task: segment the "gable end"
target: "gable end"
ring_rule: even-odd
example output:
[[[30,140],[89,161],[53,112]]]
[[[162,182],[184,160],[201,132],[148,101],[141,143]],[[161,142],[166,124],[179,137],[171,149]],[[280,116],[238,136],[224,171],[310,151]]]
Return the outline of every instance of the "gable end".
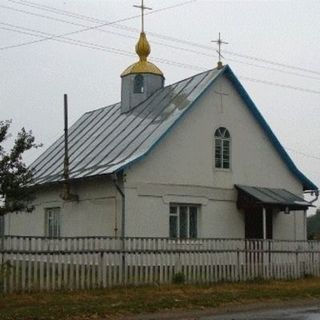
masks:
[[[290,171],[302,184],[304,190],[318,190],[318,187],[301,172],[296,166],[293,161],[285,150],[260,112],[242,85],[233,72],[229,66],[226,66],[224,70],[225,75],[231,82],[234,86],[238,93],[244,101],[249,110],[260,125],[275,148],[279,154],[281,158],[285,163]]]

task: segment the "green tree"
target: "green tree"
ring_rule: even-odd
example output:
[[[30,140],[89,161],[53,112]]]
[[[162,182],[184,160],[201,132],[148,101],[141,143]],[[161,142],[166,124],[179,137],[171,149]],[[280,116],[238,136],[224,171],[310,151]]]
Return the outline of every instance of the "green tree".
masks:
[[[308,239],[311,240],[319,240],[320,236],[320,209],[319,207],[316,211],[316,214],[313,215],[308,217],[307,220],[307,229]]]
[[[41,146],[35,143],[35,139],[31,131],[26,131],[23,127],[18,134],[10,151],[5,151],[4,143],[9,136],[9,130],[11,121],[0,121],[0,216],[10,212],[27,211],[32,211],[33,209],[31,202],[33,198],[32,190],[29,186],[32,181],[32,171],[23,161],[22,157],[25,152],[33,148]]]

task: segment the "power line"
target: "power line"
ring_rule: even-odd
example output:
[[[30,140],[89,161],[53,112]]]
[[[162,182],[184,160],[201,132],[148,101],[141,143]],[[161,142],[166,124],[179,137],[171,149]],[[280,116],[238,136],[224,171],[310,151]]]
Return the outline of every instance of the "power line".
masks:
[[[236,53],[232,51],[225,50],[224,52],[229,54],[244,58],[256,61],[262,62],[268,64],[274,65],[286,68],[297,70],[303,72],[311,73],[313,74],[320,75],[320,72],[308,69],[290,65],[266,59],[255,57],[243,54],[237,53]]]
[[[21,0],[6,0],[8,1],[17,4],[31,7],[51,12],[57,14],[64,15],[75,18],[89,21],[93,22],[102,23],[102,20],[79,14],[73,13],[69,11],[57,9],[53,7],[48,6],[35,3],[31,1]],[[228,50],[225,50],[225,53],[246,59],[257,61],[266,64],[276,65],[277,66],[300,71],[301,72],[311,73],[313,74],[320,75],[320,72],[313,70],[308,69],[290,65],[274,61],[257,57],[247,55]],[[212,51],[212,48],[201,44],[160,34],[151,32],[147,34],[167,40],[177,42],[191,46],[195,46],[203,49]],[[112,27],[123,29],[135,32],[139,31],[138,29],[126,26],[120,25],[116,23]],[[276,71],[292,74],[283,70],[278,70]],[[292,75],[298,75],[297,73]],[[316,78],[314,79],[320,80]],[[231,59],[228,60],[232,61]]]
[[[96,50],[109,52],[120,55],[129,56],[136,56],[131,52],[115,48],[98,45],[97,44],[83,41],[72,39],[65,37],[61,38],[54,38],[51,40],[62,42],[69,44],[92,49]],[[258,79],[248,77],[239,75],[239,77],[246,80],[257,83],[261,83],[273,86],[285,88],[293,90],[316,94],[320,94],[320,91],[294,86],[279,83]],[[39,31],[36,30],[0,22],[1,25],[5,25],[7,27],[0,27],[0,29],[6,30],[38,37],[43,37],[47,38],[50,34]],[[207,68],[202,67],[194,65],[182,63],[162,58],[153,57],[153,60],[162,63],[182,68],[190,69],[199,71],[203,71],[207,69]],[[15,28],[24,30],[23,31],[14,29]],[[40,33],[40,35],[34,33]]]
[[[111,47],[104,46],[89,42],[78,40],[73,39],[66,37],[61,37],[57,38],[54,38],[51,40],[79,46],[97,50],[104,51],[126,56],[135,56],[135,54],[131,52]],[[46,38],[53,35],[51,34],[36,30],[15,25],[0,22],[0,25],[4,25],[6,27],[0,27],[0,29],[29,35],[37,37]],[[153,60],[162,63],[183,68],[191,69],[199,71],[203,71],[207,69],[206,68],[170,60],[168,59],[153,57]]]
[[[84,28],[90,28],[90,26],[78,23],[73,22],[66,20],[50,16],[32,12],[24,10],[6,6],[2,5],[0,5],[1,8],[12,11],[18,12],[20,13],[29,15],[50,20],[67,24],[74,26],[78,26]],[[103,29],[98,28],[94,30],[100,32],[113,34],[124,37],[134,39],[137,37],[122,34],[117,32],[107,31]],[[102,23],[106,23],[105,21],[99,20],[100,25]],[[17,1],[6,0],[12,2],[19,4]],[[22,4],[22,3],[19,5],[28,5],[26,4]],[[36,6],[31,6],[34,7]],[[50,40],[52,39],[47,39]]]
[[[52,13],[68,16],[70,17],[88,21],[98,23],[104,22],[102,20],[86,16],[73,13],[69,11],[61,10],[51,7],[45,5],[35,4],[37,3],[21,0],[6,0],[19,5],[23,5],[41,10],[48,11]],[[308,75],[304,75],[299,73],[273,68],[269,66],[258,65],[253,63],[246,62],[237,60],[236,59],[228,58],[229,61],[236,63],[248,65],[252,66],[256,68],[260,68],[268,70],[292,75],[300,77],[307,78],[320,81],[320,78]],[[89,26],[81,24],[72,22],[65,20],[39,14],[27,11],[5,6],[0,6],[7,9],[43,18],[64,23],[77,26],[88,28]],[[209,54],[194,50],[166,44],[157,41],[153,41],[153,44],[157,44],[163,46],[192,53],[209,57],[216,56],[213,54]],[[98,28],[94,30],[101,32],[114,34],[123,37],[133,39],[137,38],[135,36],[131,36]],[[193,45],[200,46],[205,49],[212,51],[210,47],[205,46],[187,41],[170,37],[169,38],[172,42],[172,40]],[[125,29],[136,32],[138,30],[135,28],[124,27]],[[8,49],[13,47],[5,47],[3,49]],[[240,54],[236,54],[234,55],[243,56]],[[161,37],[168,38],[165,36],[161,36]],[[155,35],[159,36],[158,34],[153,34]],[[114,25],[111,27],[115,27]]]
[[[253,63],[245,62],[238,60],[230,58],[228,58],[229,61],[241,64],[243,64],[255,67],[255,68],[259,68],[271,71],[279,72],[282,73],[296,76],[309,79],[316,80],[320,81],[320,79],[319,77],[315,77],[310,75],[306,75],[290,71],[283,70],[267,66],[257,65]]]
[[[77,26],[85,27],[89,27],[86,25],[75,23],[60,19],[52,18],[52,17],[39,14],[37,14],[23,10],[13,8],[0,5],[0,7],[11,10],[20,12],[25,14],[34,15],[43,18],[56,21],[65,23]],[[197,51],[183,48],[158,42],[152,42],[155,44],[161,45],[175,49],[180,50],[182,50],[197,54],[202,54],[209,57],[212,57],[213,55],[206,54],[204,53],[200,53]],[[105,33],[109,33],[117,35],[123,37],[132,39],[136,39],[136,36],[130,36],[115,32],[109,31],[107,31],[103,29],[99,29],[95,30],[97,31]],[[9,47],[2,47],[4,48],[0,48],[1,49],[6,49]],[[55,35],[51,34],[50,36],[51,38]],[[41,31],[34,30],[32,31],[39,32]],[[61,36],[61,38],[65,38],[67,37]],[[11,1],[16,3],[18,1]],[[72,39],[68,38],[70,39],[68,40],[74,40]],[[12,0],[7,0],[10,1]]]
[[[100,19],[99,19],[76,13],[64,10],[59,9],[45,5],[41,5],[41,4],[30,1],[20,0],[8,0],[6,1],[11,2],[17,4],[31,7],[51,12],[57,14],[68,16],[75,18],[77,18],[83,20],[89,20],[92,22],[99,23],[103,23],[107,22]],[[153,13],[175,8],[183,6],[198,1],[196,0],[191,0],[183,2],[170,6],[154,10],[152,12],[146,13],[145,12],[145,16]],[[134,32],[140,31],[140,29],[132,28],[129,29],[134,29]],[[122,26],[121,29],[122,29],[126,26]],[[139,15],[135,17],[140,17],[140,15]]]
[[[244,76],[240,76],[240,78],[253,82],[266,84],[268,85],[280,87],[294,90],[306,92],[316,94],[320,94],[320,91],[310,89],[301,87],[288,85],[270,81],[258,79],[253,78]]]
[[[83,41],[66,38],[60,38],[58,39],[53,39],[51,40],[69,44],[76,45],[83,47],[106,51],[123,55],[130,56],[134,56],[134,54],[123,50],[123,51],[119,49],[108,47],[110,48],[104,47],[99,47],[98,45]],[[46,39],[47,37],[48,36],[43,36],[39,34],[35,34],[33,30],[32,29],[24,28],[3,23],[0,22],[1,25],[6,25],[10,27],[0,27],[0,29],[28,35],[40,38]],[[15,29],[13,28],[20,28],[28,31],[23,31]],[[39,33],[48,35],[48,33],[42,33],[44,32],[36,31]],[[1,47],[0,50],[2,49]]]
[[[88,48],[109,52],[126,56],[133,56],[134,54],[128,51],[123,50],[115,48],[98,45],[99,44],[78,40],[73,39],[63,36],[55,37],[51,34],[36,30],[15,25],[3,23],[0,22],[0,24],[7,26],[8,28],[2,27],[1,28],[8,31],[18,32],[22,29],[24,31],[20,33],[28,34],[25,31],[30,32],[29,35],[34,36],[41,37],[42,39],[46,39],[51,38],[51,40],[63,42]],[[252,78],[244,76],[240,76],[240,78],[253,82],[260,83],[294,90],[316,94],[320,94],[320,91],[294,86],[264,80]],[[206,68],[184,63],[174,61],[167,59],[153,57],[153,60],[166,64],[184,68],[202,71],[206,70]],[[9,29],[14,28],[21,29],[19,30]],[[34,40],[36,41],[42,41],[41,40]],[[1,50],[5,48],[0,48]]]
[[[300,151],[290,148],[287,147],[286,149],[298,154],[299,154],[305,157],[314,159],[319,160],[320,160],[320,157],[318,156],[313,155]]]
[[[101,27],[114,24],[120,22],[127,21],[141,16],[139,15],[129,17],[120,19],[110,22],[105,22],[101,24],[95,26],[87,27],[86,28],[62,34],[50,36],[51,37],[43,38],[38,40],[30,41],[18,44],[0,48],[0,50],[6,50],[8,49],[20,47],[37,43],[42,42],[47,40],[51,40],[54,38],[58,38],[71,35],[82,33],[90,30],[94,30]],[[173,6],[165,7],[160,9],[154,10],[147,14],[152,14],[158,12],[171,9],[180,6],[193,2],[198,0],[192,0],[190,1],[178,4]],[[0,6],[1,7],[5,8],[5,6]]]
[[[81,24],[68,21],[67,20],[59,19],[53,17],[40,14],[24,10],[14,8],[6,6],[0,5],[0,7],[6,9],[26,14],[55,21],[81,27],[90,28],[88,27],[90,26]],[[117,33],[117,32],[108,31],[103,29],[98,28],[94,30],[97,31],[110,34],[114,34],[123,37],[131,39],[136,39],[136,36],[130,36],[126,34]],[[34,7],[39,9],[38,6],[41,7],[46,7],[48,6],[36,5],[31,5],[19,3],[18,1],[12,0],[6,0],[17,4],[24,5]],[[80,19],[90,20],[90,22],[101,23],[106,23],[106,22],[98,19],[86,17],[88,18],[84,19],[86,18],[82,18]],[[167,46],[176,49],[184,50],[183,49],[178,47],[157,42],[152,43]],[[191,52],[197,53],[199,52],[191,50],[185,49]],[[67,16],[73,16],[67,11],[65,12],[68,12]],[[170,7],[170,8],[178,6],[179,5],[177,5]],[[190,1],[188,2],[192,2],[194,1]],[[49,9],[45,9],[46,11]],[[42,10],[44,9],[39,8]],[[76,14],[73,15],[77,16]],[[186,4],[185,2],[184,5]],[[55,13],[57,12],[52,12]]]
[[[88,20],[92,22],[96,22],[101,23],[103,21],[95,18],[91,18],[87,16],[79,14],[64,10],[59,9],[45,5],[40,4],[30,1],[22,1],[24,0],[19,1],[11,0],[6,0],[9,2],[30,7],[35,8],[53,13],[80,19],[83,20]]]

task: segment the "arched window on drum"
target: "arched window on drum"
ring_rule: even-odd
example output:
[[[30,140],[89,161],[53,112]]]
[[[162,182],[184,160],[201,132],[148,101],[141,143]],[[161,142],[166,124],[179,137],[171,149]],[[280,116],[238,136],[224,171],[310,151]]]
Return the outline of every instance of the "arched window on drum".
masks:
[[[134,93],[143,93],[144,91],[144,79],[143,75],[142,75],[139,74],[134,77]]]
[[[223,127],[219,127],[215,132],[215,136],[214,134],[215,140],[215,168],[226,169],[230,169],[230,165],[231,145],[231,139],[229,131],[225,128]]]

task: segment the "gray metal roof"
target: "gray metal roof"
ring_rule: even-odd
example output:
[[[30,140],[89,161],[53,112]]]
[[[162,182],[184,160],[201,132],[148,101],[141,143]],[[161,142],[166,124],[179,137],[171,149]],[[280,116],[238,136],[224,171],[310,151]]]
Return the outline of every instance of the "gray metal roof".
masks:
[[[302,184],[304,190],[315,190],[319,188],[297,168],[241,84],[228,65],[219,70],[215,69],[207,71],[160,89],[139,105],[130,111],[120,114],[120,103],[85,113],[69,130],[69,149],[70,179],[76,179],[113,173],[142,158],[160,141],[180,118],[191,108],[194,103],[219,76],[223,74],[229,79],[243,100],[248,109],[264,131],[289,170]],[[62,136],[31,165],[34,170],[34,184],[50,183],[63,180],[64,141]]]
[[[271,188],[259,187],[240,185],[234,185],[237,189],[243,192],[248,196],[253,198],[257,203],[274,206],[278,206],[283,207],[281,206],[296,207],[306,207],[313,206],[308,202],[303,199],[303,198],[296,195],[284,189]]]
[[[120,103],[85,113],[80,119],[73,124],[69,130],[69,149],[70,179],[75,179],[113,173],[145,155],[184,113],[201,94],[219,75],[223,69],[219,70],[214,69],[194,76],[163,88],[156,92],[146,100],[132,110],[126,113],[120,113]],[[34,170],[34,184],[40,184],[54,182],[63,180],[64,144],[64,139],[62,135],[58,140],[43,153],[31,166]]]

